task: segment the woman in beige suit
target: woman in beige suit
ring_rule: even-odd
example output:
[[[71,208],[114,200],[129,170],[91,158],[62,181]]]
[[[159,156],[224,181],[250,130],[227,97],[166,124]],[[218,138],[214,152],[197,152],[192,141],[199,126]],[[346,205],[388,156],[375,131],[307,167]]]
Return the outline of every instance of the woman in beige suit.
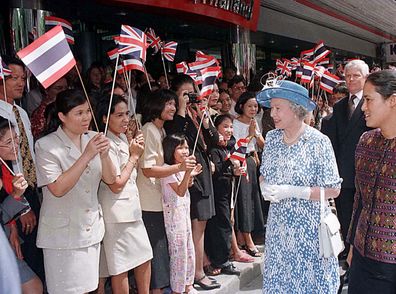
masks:
[[[120,96],[114,95],[110,110],[107,136],[111,142],[109,155],[117,170],[117,178],[113,184],[107,185],[102,182],[99,189],[99,198],[103,211],[106,231],[104,236],[100,262],[100,277],[106,277],[111,276],[111,284],[113,293],[129,294],[128,271],[133,269],[139,294],[149,294],[152,252],[146,229],[143,222],[138,190],[136,184],[136,165],[144,149],[144,141],[142,133],[129,141],[124,133],[128,130],[129,114],[127,101]],[[103,97],[104,99],[98,104],[97,115],[100,129],[104,130],[110,101],[109,97]]]
[[[110,184],[115,182],[116,172],[109,156],[110,141],[102,134],[89,131],[92,116],[87,101],[81,92],[74,90],[67,90],[58,94],[55,103],[55,111],[47,130],[48,135],[43,137],[36,142],[36,160],[38,185],[43,188],[43,201],[40,213],[37,241],[37,246],[43,248],[47,288],[49,293],[86,293],[96,289],[98,284],[99,261],[100,243],[104,234],[104,224],[97,194],[100,180]]]

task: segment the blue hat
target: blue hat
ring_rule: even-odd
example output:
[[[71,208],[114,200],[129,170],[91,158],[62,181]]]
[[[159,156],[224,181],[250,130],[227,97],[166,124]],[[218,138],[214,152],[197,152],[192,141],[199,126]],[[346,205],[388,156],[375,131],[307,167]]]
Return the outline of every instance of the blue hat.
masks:
[[[302,86],[294,82],[289,81],[285,80],[279,80],[274,83],[270,87],[265,87],[262,91],[257,94],[256,98],[259,104],[265,107],[270,108],[270,102],[272,98],[279,98],[286,99],[299,105],[310,111],[314,110],[316,107],[316,103],[309,98],[308,90]]]

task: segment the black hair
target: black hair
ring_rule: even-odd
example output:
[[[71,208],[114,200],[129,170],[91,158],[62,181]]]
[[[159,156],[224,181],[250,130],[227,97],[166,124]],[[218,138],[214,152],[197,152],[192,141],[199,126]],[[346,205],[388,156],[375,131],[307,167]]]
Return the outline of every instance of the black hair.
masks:
[[[239,75],[235,75],[228,83],[228,88],[231,88],[232,86],[241,82],[243,82],[244,85],[246,85],[246,82],[243,76]]]
[[[105,129],[105,122],[103,122],[103,118],[107,117],[110,101],[110,94],[106,95],[103,95],[100,99],[98,105],[97,103],[96,112],[96,119],[98,126],[100,132],[103,132]],[[113,114],[115,110],[116,105],[123,102],[126,104],[128,104],[126,99],[119,95],[114,94],[112,99],[112,103],[110,109],[110,114]]]
[[[394,70],[382,70],[370,74],[367,78],[366,83],[371,83],[375,88],[376,92],[377,92],[382,96],[384,100],[386,100],[391,96],[396,93],[396,71]]]
[[[164,110],[167,102],[174,100],[177,105],[177,96],[175,92],[171,90],[165,89],[161,89],[150,93],[149,97],[143,107],[142,114],[142,125],[146,124],[145,123],[154,121],[157,118],[161,118],[162,111]]]
[[[170,89],[176,92],[179,90],[182,85],[186,84],[190,84],[194,85],[194,80],[189,76],[185,74],[179,74],[175,76],[171,82],[171,86]]]
[[[164,159],[164,163],[168,164],[169,165],[175,164],[175,161],[174,154],[177,147],[184,144],[187,141],[185,136],[181,134],[171,134],[173,135],[169,135],[164,138],[162,143],[163,147]]]
[[[43,136],[55,131],[62,123],[58,116],[58,113],[61,113],[65,115],[70,112],[73,108],[81,105],[87,102],[86,98],[81,90],[70,89],[60,92],[57,96],[55,102],[54,113],[50,116],[50,120],[49,120],[43,133]]]
[[[336,85],[333,90],[333,94],[336,94],[341,93],[346,95],[344,96],[347,96],[349,92],[347,86],[346,87],[345,83],[340,83]]]
[[[9,66],[10,65],[17,65],[22,67],[25,68],[25,66],[23,62],[19,59],[15,57],[7,56],[3,56],[2,60],[4,61],[5,65]]]
[[[9,120],[5,119],[4,117],[0,116],[0,137],[4,136],[9,129],[10,124]],[[11,122],[11,126],[13,129],[13,126]]]
[[[217,116],[214,122],[214,126],[217,128],[221,123],[227,119],[231,120],[232,123],[233,119],[231,115],[227,114],[222,114]]]
[[[149,85],[147,82],[146,84],[142,85],[137,93],[136,98],[136,110],[135,108],[136,113],[138,113],[142,114],[145,103],[149,100],[152,90],[151,90]]]
[[[237,101],[234,109],[236,113],[242,115],[243,113],[243,107],[245,103],[249,100],[253,98],[255,99],[255,93],[251,92],[245,92],[241,94],[241,95]]]
[[[90,79],[90,75],[93,69],[98,68],[102,75],[102,70],[104,70],[104,66],[100,62],[94,61],[96,62],[93,62],[89,68],[88,68],[86,76],[87,86],[87,90],[89,91],[93,89],[94,87]],[[102,76],[100,83],[100,87],[102,87],[104,82],[104,77]]]

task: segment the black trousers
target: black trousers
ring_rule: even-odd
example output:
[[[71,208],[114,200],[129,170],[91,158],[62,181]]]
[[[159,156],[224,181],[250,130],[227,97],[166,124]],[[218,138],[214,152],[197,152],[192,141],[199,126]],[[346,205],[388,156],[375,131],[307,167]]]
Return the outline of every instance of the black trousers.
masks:
[[[45,278],[43,258],[43,254],[41,249],[36,247],[37,232],[40,209],[39,193],[37,188],[33,188],[29,186],[25,191],[24,195],[36,217],[37,224],[32,233],[28,234],[24,234],[22,231],[22,227],[20,221],[17,222],[19,236],[22,238],[23,242],[21,246],[22,253],[25,261],[29,266],[37,275],[41,279],[44,284]]]
[[[396,294],[396,264],[390,264],[376,261],[362,256],[355,248],[353,252],[352,264],[349,271],[349,275],[348,294],[371,294],[375,293],[388,294]]]
[[[220,268],[227,266],[229,263],[229,256],[231,248],[232,228],[230,217],[230,201],[226,195],[220,199],[215,199],[216,215],[209,220],[208,220],[205,232],[205,250],[213,266]]]
[[[344,241],[345,247],[344,251],[341,254],[341,259],[344,255],[345,259],[349,251],[349,244],[345,242],[348,232],[351,220],[352,212],[353,210],[354,196],[356,189],[352,188],[342,188],[339,197],[335,198],[335,202],[337,210],[337,215],[341,225],[341,233]]]

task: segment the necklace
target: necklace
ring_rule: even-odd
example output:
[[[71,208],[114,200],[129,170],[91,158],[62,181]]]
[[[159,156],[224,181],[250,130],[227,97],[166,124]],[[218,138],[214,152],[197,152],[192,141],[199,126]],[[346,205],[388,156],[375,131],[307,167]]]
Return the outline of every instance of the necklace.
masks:
[[[283,134],[283,142],[287,145],[292,145],[297,142],[303,133],[305,129],[305,124],[303,123],[302,125],[295,136],[289,139],[285,132]]]

